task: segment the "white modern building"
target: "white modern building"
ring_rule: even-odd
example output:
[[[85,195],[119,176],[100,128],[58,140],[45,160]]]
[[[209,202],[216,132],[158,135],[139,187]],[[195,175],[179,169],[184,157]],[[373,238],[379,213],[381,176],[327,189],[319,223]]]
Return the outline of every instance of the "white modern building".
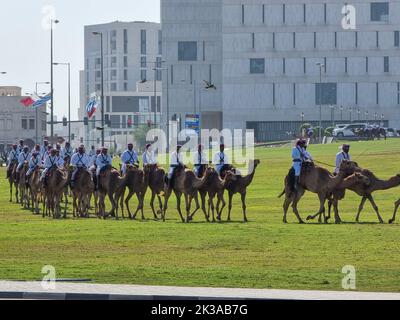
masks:
[[[84,30],[85,52],[85,68],[80,74],[81,83],[80,87],[81,93],[79,117],[82,121],[87,116],[86,106],[92,94],[101,95],[101,36],[93,33],[101,33],[103,38],[104,71],[104,105],[105,119],[110,119],[111,125],[106,127],[106,140],[112,140],[114,136],[131,135],[135,126],[150,124],[154,125],[154,121],[160,124],[161,104],[161,90],[162,71],[153,69],[162,67],[161,53],[162,55],[161,28],[158,23],[136,21],[132,22],[115,22],[97,25],[86,26]],[[90,120],[98,122],[91,122],[86,126],[84,141],[87,145],[98,145],[101,134],[96,128],[101,126],[101,105]],[[157,109],[154,102],[157,101]]]
[[[365,121],[383,121],[385,125],[400,127],[400,0],[380,1],[355,0],[347,5],[342,1],[305,0],[300,2],[296,0],[161,0],[164,58],[170,71],[169,102],[170,115],[184,117],[186,113],[200,112],[203,128],[224,128],[255,129],[256,140],[262,141],[286,138],[286,132],[297,132],[303,120],[318,125],[321,105],[323,126],[328,127],[334,122]],[[351,23],[355,22],[355,29],[348,29],[342,22],[346,10]],[[212,82],[218,90],[204,90],[203,79]]]

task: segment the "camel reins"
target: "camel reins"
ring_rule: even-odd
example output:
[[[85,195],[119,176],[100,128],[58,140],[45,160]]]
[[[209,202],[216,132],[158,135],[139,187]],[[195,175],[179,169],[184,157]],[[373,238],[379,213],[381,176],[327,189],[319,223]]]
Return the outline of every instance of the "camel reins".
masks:
[[[315,160],[312,161],[315,162],[319,164],[325,165],[329,167],[335,168],[337,167],[330,164],[322,162]]]

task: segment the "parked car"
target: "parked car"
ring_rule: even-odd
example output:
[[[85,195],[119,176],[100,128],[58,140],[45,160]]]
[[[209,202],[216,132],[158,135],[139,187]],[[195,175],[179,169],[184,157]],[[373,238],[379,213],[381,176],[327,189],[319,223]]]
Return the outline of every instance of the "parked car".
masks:
[[[388,137],[396,137],[398,136],[397,129],[395,128],[383,128],[386,130],[387,136]]]
[[[359,130],[362,130],[368,125],[364,123],[354,123],[352,124],[348,124],[341,128],[335,128],[333,131],[333,136],[339,138],[348,137],[352,137],[356,136],[355,132]]]

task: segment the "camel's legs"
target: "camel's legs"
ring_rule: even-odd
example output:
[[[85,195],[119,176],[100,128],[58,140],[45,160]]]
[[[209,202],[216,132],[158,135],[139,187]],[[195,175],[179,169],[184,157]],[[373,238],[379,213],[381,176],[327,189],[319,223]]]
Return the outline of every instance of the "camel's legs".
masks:
[[[370,202],[377,215],[378,219],[380,223],[384,223],[384,222],[379,212],[378,206],[376,204],[371,194],[369,194],[368,193],[367,198]]]
[[[12,202],[12,197],[13,185],[12,178],[10,178],[10,198],[9,202]]]
[[[325,218],[325,203],[326,199],[325,195],[321,194],[318,194],[318,195],[320,202],[320,206],[319,210],[315,215],[311,215],[307,217],[307,220],[311,220],[315,219],[318,215],[319,220],[318,220],[320,224],[322,221],[322,216],[323,214]]]
[[[211,196],[212,195],[209,195],[208,206],[208,217],[210,217],[210,211],[211,209],[212,217],[212,222],[214,223],[216,221],[215,218],[215,212],[214,199],[215,195]]]
[[[142,205],[141,196],[139,192],[137,192],[136,195],[138,200],[138,204],[135,212],[133,216],[133,219],[136,219],[137,213],[138,213],[140,209],[141,211]],[[142,212],[142,220],[146,219],[144,217],[143,210]]]
[[[159,212],[162,212],[163,208],[162,200],[160,195],[158,193],[157,196],[159,203],[159,209],[160,207]]]
[[[342,222],[340,217],[339,214],[338,206],[339,204],[339,200],[335,197],[334,196],[333,200],[330,200],[329,207],[329,215],[325,219],[326,222],[330,219],[331,215],[331,206],[333,205],[335,217],[335,223],[338,224]]]
[[[301,224],[305,223],[304,222],[301,218],[298,211],[297,205],[300,199],[300,196],[299,198],[298,192],[295,196],[295,197],[292,204],[292,208],[294,213],[297,218],[299,223]]]
[[[177,203],[177,209],[183,223],[185,222],[185,221],[182,214],[181,209],[181,193],[176,193]],[[165,209],[166,211],[166,206]]]
[[[292,199],[288,198],[290,197],[285,197],[284,203],[283,206],[283,223],[287,223],[287,215],[288,209],[291,203],[292,203]]]
[[[394,223],[394,222],[396,218],[396,214],[398,210],[398,209],[400,206],[400,198],[395,204],[394,213],[392,219],[389,220],[390,225],[391,224]]]
[[[356,218],[356,222],[359,222],[360,215],[362,210],[363,210],[365,203],[367,199],[366,195],[365,197],[364,195],[360,203],[358,211]]]
[[[246,193],[242,193],[241,196],[242,205],[244,220],[244,222],[248,222],[246,214]]]
[[[191,200],[194,199],[196,207],[192,214],[190,214],[190,216],[191,221],[196,212],[200,209],[200,206],[198,198],[198,194],[197,193],[193,196],[190,196],[189,210],[189,214],[190,212],[190,208]],[[206,211],[204,209],[203,212],[207,221],[209,222],[209,218]]]
[[[134,219],[134,217],[132,217],[132,214],[129,207],[129,202],[132,197],[134,193],[131,191],[129,191],[129,193],[126,199],[125,198],[125,203],[129,217],[130,219]]]
[[[221,218],[222,212],[226,205],[226,203],[223,196],[224,195],[223,191],[222,193],[218,193],[217,198],[216,210],[217,212],[217,220],[220,221],[221,221]],[[221,209],[219,209],[221,202],[222,204]]]
[[[207,193],[205,192],[201,192],[200,195],[201,204],[201,208],[205,216],[209,218],[209,213],[207,213],[206,207],[205,205],[206,201],[206,197]]]
[[[186,213],[186,222],[189,223],[192,218],[190,214],[190,210],[191,206],[192,197],[186,194],[184,194],[185,203]]]
[[[154,203],[156,194],[154,191],[152,191],[150,203],[150,207],[151,207],[153,213],[154,219],[157,219],[157,215],[156,215],[154,207]]]
[[[233,193],[229,192],[228,198],[229,196],[228,211],[228,217],[227,221],[231,221],[231,215],[232,205]]]

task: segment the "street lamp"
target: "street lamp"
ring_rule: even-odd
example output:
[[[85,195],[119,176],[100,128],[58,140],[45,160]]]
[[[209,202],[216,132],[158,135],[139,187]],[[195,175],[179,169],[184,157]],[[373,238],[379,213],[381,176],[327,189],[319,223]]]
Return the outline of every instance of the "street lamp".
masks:
[[[57,65],[67,66],[68,68],[68,140],[70,143],[71,139],[71,75],[71,68],[70,63],[54,63],[54,65],[59,66]]]
[[[38,131],[39,121],[39,114],[38,109],[41,107],[37,107],[36,110],[35,119],[36,117],[36,135],[35,140],[37,145],[39,142],[39,135]],[[38,94],[38,86],[39,84],[48,85],[51,83],[49,82],[36,82],[35,85],[35,93]]]
[[[104,139],[105,141],[104,134],[104,126],[105,128],[104,121],[104,62],[103,43],[103,33],[101,32],[93,32],[93,35],[98,36],[100,36],[101,52],[101,125],[103,129],[102,131],[101,129],[101,141],[103,147],[104,145]]]
[[[320,81],[319,96],[320,100],[319,119],[319,142],[322,143],[322,68],[326,67],[325,66],[323,63],[319,62],[318,62],[315,64],[319,67],[320,75]]]
[[[51,26],[50,30],[51,44],[51,59],[50,63],[51,67],[51,81],[50,79],[51,85],[51,94],[50,92],[51,98],[51,123],[50,121],[51,127],[51,138],[53,138],[54,132],[54,79],[53,60],[53,29],[54,25],[59,23],[61,21],[52,19],[50,21],[50,26]]]

